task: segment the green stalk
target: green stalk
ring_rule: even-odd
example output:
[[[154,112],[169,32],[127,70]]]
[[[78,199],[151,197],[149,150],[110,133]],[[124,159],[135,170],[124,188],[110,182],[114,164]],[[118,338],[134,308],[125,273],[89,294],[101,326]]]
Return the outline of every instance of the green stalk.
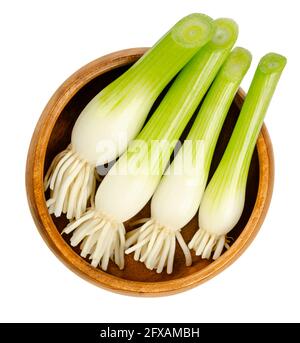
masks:
[[[240,114],[227,147],[219,165],[205,191],[199,210],[199,226],[200,228],[189,245],[191,248],[193,241],[197,241],[195,248],[196,254],[208,259],[213,249],[214,251],[213,259],[219,258],[225,244],[225,236],[237,223],[243,211],[244,206],[247,177],[250,163],[253,152],[268,106],[273,95],[281,74],[286,64],[286,58],[277,54],[272,53],[264,56],[260,61],[254,76]]]
[[[259,63],[235,127],[223,157],[212,181],[215,182],[221,177],[227,183],[237,182],[243,189],[246,184],[248,172],[252,156],[259,133],[268,107],[282,72],[286,64],[286,58],[280,55],[273,53],[269,53],[262,58]]]
[[[194,216],[198,209],[206,184],[212,155],[224,120],[241,81],[243,77],[249,68],[251,61],[251,54],[243,48],[236,48],[229,55],[215,79],[206,96],[196,119],[188,136],[183,145],[157,187],[151,201],[151,219],[144,224],[150,232],[147,239],[143,233],[143,226],[128,239],[126,244],[129,248],[134,242],[134,246],[126,250],[127,254],[135,251],[134,259],[145,263],[146,267],[150,269],[156,268],[159,274],[167,264],[167,274],[172,272],[175,249],[171,248],[177,240],[185,256],[187,266],[192,265],[192,258],[188,247],[185,243],[180,231]],[[160,250],[150,242],[153,235],[160,235],[164,237],[161,243],[165,248]],[[196,239],[191,243],[191,248],[195,247],[193,243]]]
[[[73,148],[81,157],[93,165],[101,165],[118,157],[126,150],[130,141],[134,139],[140,131],[153,104],[163,89],[182,68],[195,54],[198,50],[210,40],[213,32],[213,22],[211,18],[202,14],[192,14],[182,19],[150,49],[132,66],[118,78],[98,93],[87,105],[83,110],[77,120],[72,131],[71,143]],[[107,149],[101,149],[109,141],[110,143]]]
[[[124,93],[124,98],[128,93],[129,88],[135,92],[142,93],[146,92],[149,100],[155,100],[167,84],[193,56],[197,51],[211,39],[213,31],[213,21],[209,16],[199,13],[195,13],[185,17],[178,22],[150,49],[129,69],[115,81],[106,87],[102,95],[101,100],[106,100],[110,103],[117,92]]]
[[[229,55],[213,83],[203,103],[187,138],[189,140],[196,145],[197,141],[203,141],[205,150],[204,157],[204,166],[203,170],[205,173],[204,179],[207,180],[210,166],[217,140],[226,116],[234,97],[243,78],[250,66],[252,57],[249,51],[245,49],[237,47]],[[196,158],[196,148],[193,151],[193,158]]]
[[[247,177],[251,159],[253,152],[268,106],[273,95],[281,74],[286,64],[286,58],[277,54],[272,53],[264,56],[260,61],[233,132],[227,147],[219,165],[205,191],[200,205],[198,218],[199,222],[199,229],[189,243],[189,247],[195,250],[196,255],[209,259],[213,251],[212,259],[217,259],[222,253],[226,244],[226,234],[232,230],[239,220],[242,214],[244,206]]]
[[[238,32],[238,28],[234,20],[221,18],[214,21],[214,34],[211,41],[201,49],[183,69],[178,76],[157,109],[144,128],[137,137],[136,140],[148,143],[148,150],[143,152],[149,154],[149,148],[151,151],[151,142],[164,140],[166,143],[165,148],[169,150],[168,152],[163,148],[160,154],[155,151],[151,152],[151,162],[157,171],[155,173],[161,175],[171,154],[173,145],[179,138],[183,130],[205,94],[230,51],[237,38]],[[129,147],[129,151],[137,151],[135,145],[137,141],[133,146]],[[145,155],[141,156],[134,156],[140,160],[145,159]]]

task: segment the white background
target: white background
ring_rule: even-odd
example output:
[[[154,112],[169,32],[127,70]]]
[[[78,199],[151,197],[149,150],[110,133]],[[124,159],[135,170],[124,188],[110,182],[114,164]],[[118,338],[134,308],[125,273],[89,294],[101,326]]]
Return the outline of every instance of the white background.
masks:
[[[297,0],[282,1],[186,0],[162,0],[56,1],[12,0],[0,3],[0,60],[1,133],[0,138],[1,159],[0,178],[1,223],[0,250],[0,321],[51,322],[228,322],[257,322],[300,321],[300,262],[299,131],[300,125],[299,100],[299,66],[300,56]],[[65,267],[49,250],[36,230],[28,208],[24,183],[26,155],[32,133],[43,108],[54,91],[69,75],[88,62],[107,53],[129,47],[150,46],[172,25],[183,16],[196,11],[205,13],[213,17],[231,17],[239,23],[240,33],[238,44],[251,50],[254,56],[252,67],[242,85],[247,90],[259,57],[272,50],[288,56],[288,63],[267,115],[266,121],[274,146],[276,169],[275,188],[271,206],[262,228],[252,245],[233,265],[210,281],[194,289],[175,296],[159,298],[137,298],[118,295],[100,289],[79,278]]]

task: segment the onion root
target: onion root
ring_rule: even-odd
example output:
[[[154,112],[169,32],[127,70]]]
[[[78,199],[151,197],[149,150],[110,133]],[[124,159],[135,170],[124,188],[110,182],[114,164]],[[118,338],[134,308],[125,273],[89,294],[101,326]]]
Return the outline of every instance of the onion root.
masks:
[[[81,158],[77,153],[73,151],[71,145],[66,149],[58,154],[54,159],[48,170],[44,180],[44,188],[45,192],[50,187],[50,197],[47,201],[47,206],[50,214],[54,214],[58,218],[62,213],[66,213],[67,219],[79,219],[86,210],[89,204],[94,205],[93,203],[95,194],[97,174],[96,168]]]
[[[134,260],[145,263],[146,267],[151,270],[156,269],[156,273],[161,273],[165,266],[168,274],[171,274],[173,270],[173,266],[176,244],[176,239],[179,244],[185,256],[186,265],[189,266],[192,264],[192,260],[190,252],[179,230],[174,231],[158,224],[152,218],[141,227],[130,232],[127,236],[125,253],[128,254],[134,252]]]
[[[222,254],[224,247],[228,250],[229,246],[227,243],[225,235],[219,235],[211,234],[203,229],[199,229],[195,234],[192,239],[188,245],[189,248],[194,250],[196,255],[200,256],[204,259],[210,259],[212,254],[212,259],[215,260]]]
[[[69,234],[73,231],[73,234],[70,240],[71,246],[74,247],[81,243],[80,247],[81,251],[81,256],[85,258],[89,255],[89,259],[91,260],[91,265],[95,268],[99,266],[106,272],[110,259],[116,263],[120,269],[124,268],[125,233],[124,225],[114,222],[109,218],[91,208],[79,219],[72,222],[66,226],[62,233]]]

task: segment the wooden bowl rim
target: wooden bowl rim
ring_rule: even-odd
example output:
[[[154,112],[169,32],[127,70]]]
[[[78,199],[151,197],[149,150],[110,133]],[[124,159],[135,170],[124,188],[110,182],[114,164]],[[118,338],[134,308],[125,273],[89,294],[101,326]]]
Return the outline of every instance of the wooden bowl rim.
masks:
[[[94,78],[115,68],[124,66],[137,60],[149,48],[133,48],[114,52],[99,58],[87,64],[70,76],[55,92],[44,109],[34,131],[28,153],[26,169],[26,187],[29,206],[36,225],[41,235],[49,247],[64,264],[81,277],[105,289],[119,293],[129,295],[157,296],[174,294],[194,287],[218,274],[236,260],[245,250],[256,236],[266,215],[272,195],[274,179],[274,162],[272,144],[266,126],[263,126],[257,142],[257,146],[259,161],[259,184],[257,198],[251,215],[244,229],[230,249],[219,258],[206,267],[190,275],[171,280],[158,282],[142,282],[123,279],[94,268],[73,251],[61,236],[47,210],[43,188],[44,163],[48,144],[52,130],[61,112],[69,101],[80,89]],[[244,99],[245,95],[243,90],[239,89],[236,103],[240,109]]]

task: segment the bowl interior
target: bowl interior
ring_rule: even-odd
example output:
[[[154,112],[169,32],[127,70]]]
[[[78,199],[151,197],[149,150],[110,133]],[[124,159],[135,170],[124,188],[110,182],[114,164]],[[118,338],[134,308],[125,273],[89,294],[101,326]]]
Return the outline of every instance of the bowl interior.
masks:
[[[78,116],[87,103],[102,89],[113,80],[123,73],[129,66],[116,68],[95,78],[78,91],[74,97],[69,102],[61,113],[52,131],[50,139],[47,148],[44,169],[45,174],[54,156],[68,146],[70,141],[72,128]],[[203,260],[192,253],[193,259],[193,263],[191,267],[186,267],[184,256],[177,244],[173,273],[169,275],[165,272],[158,274],[154,271],[148,270],[143,263],[134,261],[132,255],[125,256],[125,269],[121,271],[114,263],[110,262],[107,273],[126,280],[154,282],[172,280],[193,274],[209,265],[213,261],[209,260]],[[259,177],[259,163],[257,150],[255,149],[252,159],[248,177],[245,207],[242,215],[239,221],[233,230],[229,233],[230,241],[231,246],[241,233],[247,222],[254,207],[258,189]],[[239,105],[241,102],[241,95],[237,94],[228,114],[224,124],[217,144],[212,163],[210,173],[211,177],[219,162],[226,147],[239,113]],[[192,237],[198,228],[196,215],[192,220],[182,231],[184,239],[188,242]],[[138,219],[151,216],[149,202],[140,213],[125,224],[127,232],[133,228],[132,223]],[[58,218],[51,216],[58,230],[60,233],[68,222],[64,216]],[[187,134],[195,116],[194,116],[185,130],[181,139],[184,139]],[[160,102],[161,96],[153,106],[150,115]],[[62,235],[63,239],[68,243],[71,236]],[[79,248],[75,248],[74,251],[79,254]]]

